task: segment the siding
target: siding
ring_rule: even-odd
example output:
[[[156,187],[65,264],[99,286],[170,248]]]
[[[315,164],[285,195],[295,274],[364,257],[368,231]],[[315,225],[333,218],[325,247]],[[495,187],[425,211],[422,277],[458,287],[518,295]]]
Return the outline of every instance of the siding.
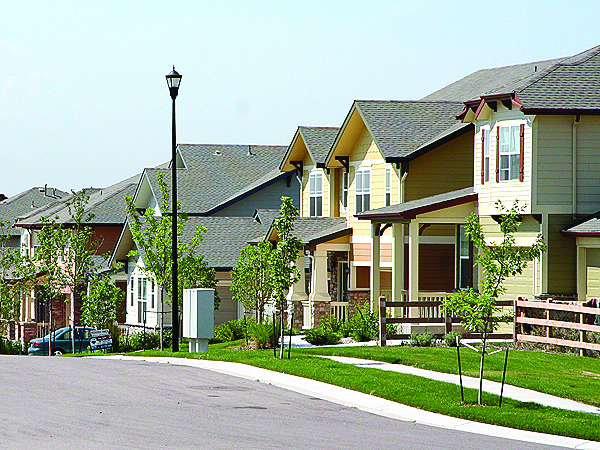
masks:
[[[550,215],[548,225],[548,236],[547,240],[548,248],[548,294],[572,294],[577,291],[576,284],[577,273],[576,252],[575,238],[564,236],[561,232],[566,226],[572,223],[572,215]]]
[[[473,132],[469,132],[457,139],[419,157],[409,163],[409,171],[406,181],[406,188],[405,201],[409,201],[427,197],[468,187],[473,185],[473,166],[474,162],[473,143]]]
[[[286,196],[292,198],[295,206],[299,207],[300,186],[295,176],[293,176],[290,187],[287,187],[287,180],[281,180],[215,213],[214,216],[225,217],[251,217],[256,209],[280,209],[281,205],[281,197]]]
[[[577,214],[592,214],[600,209],[600,116],[582,116],[577,129]]]
[[[322,203],[322,217],[330,217],[329,205],[330,185],[330,175],[323,169],[317,169],[309,166],[309,170],[303,170],[302,191],[302,210],[300,214],[303,217],[309,217],[309,181],[310,173],[321,172],[323,183],[322,188],[323,192]]]

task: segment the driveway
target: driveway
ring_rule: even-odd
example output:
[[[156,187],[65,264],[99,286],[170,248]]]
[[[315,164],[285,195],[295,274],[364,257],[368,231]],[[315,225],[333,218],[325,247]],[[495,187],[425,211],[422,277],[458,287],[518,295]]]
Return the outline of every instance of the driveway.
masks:
[[[368,449],[372,448],[417,449],[549,449],[553,447],[473,434],[391,419],[261,383],[193,367],[143,362],[73,358],[0,356],[0,449],[163,449],[167,448],[180,449]]]

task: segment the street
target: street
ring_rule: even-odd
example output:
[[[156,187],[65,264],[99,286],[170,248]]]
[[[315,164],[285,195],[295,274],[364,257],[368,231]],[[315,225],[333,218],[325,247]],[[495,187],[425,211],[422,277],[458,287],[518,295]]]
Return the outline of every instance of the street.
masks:
[[[0,410],[0,449],[205,449],[355,449],[386,448],[414,450],[423,449],[544,449],[557,448],[449,430],[386,418],[257,382],[250,381],[197,368],[142,362],[53,357],[0,356],[0,391],[2,395]]]

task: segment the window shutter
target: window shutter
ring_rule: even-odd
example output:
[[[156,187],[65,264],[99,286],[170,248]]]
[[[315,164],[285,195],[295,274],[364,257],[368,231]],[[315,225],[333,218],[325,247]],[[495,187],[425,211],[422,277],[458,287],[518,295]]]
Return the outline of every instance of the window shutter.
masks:
[[[500,168],[499,170],[500,162],[500,127],[497,127],[497,132],[496,139],[497,143],[496,150],[496,182],[500,182]]]
[[[482,129],[481,132],[481,184],[483,185],[485,182],[485,129]]]
[[[519,178],[522,183],[524,180],[524,158],[525,136],[525,125],[521,123],[520,128],[520,147],[519,170]]]

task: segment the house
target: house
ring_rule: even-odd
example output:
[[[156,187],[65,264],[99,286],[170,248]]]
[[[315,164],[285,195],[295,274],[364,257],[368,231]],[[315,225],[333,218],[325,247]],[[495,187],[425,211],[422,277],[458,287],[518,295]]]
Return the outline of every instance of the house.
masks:
[[[464,106],[457,118],[464,124],[471,124],[474,128],[471,145],[473,163],[470,187],[357,214],[359,219],[369,221],[376,241],[376,229],[403,223],[408,229],[409,252],[398,265],[409,265],[408,299],[417,301],[424,297],[413,287],[427,275],[423,270],[423,252],[416,249],[428,230],[440,222],[455,224],[455,251],[449,254],[446,269],[435,274],[439,277],[453,272],[457,275],[454,289],[477,283],[482,273],[471,273],[473,250],[463,232],[464,217],[472,212],[479,215],[486,237],[492,241],[500,236],[497,200],[510,207],[516,199],[524,207],[521,226],[516,234],[516,245],[530,247],[538,233],[542,234],[549,248],[521,274],[510,278],[504,283],[507,290],[502,299],[513,300],[518,296],[530,298],[534,296],[585,300],[600,293],[600,259],[597,218],[600,207],[600,154],[596,151],[600,145],[600,47],[596,47],[575,56],[477,72],[427,97],[431,101],[442,99],[453,100],[464,94]],[[453,287],[449,286],[437,296],[442,299]]]
[[[91,219],[85,224],[93,229],[93,240],[101,240],[101,244],[97,250],[97,255],[104,255],[113,249],[122,228],[126,215],[124,196],[133,194],[140,177],[139,174],[105,188],[90,188],[85,190],[89,196],[89,200],[85,207],[85,215],[91,215]],[[54,329],[69,325],[74,321],[76,325],[80,323],[82,299],[72,294],[69,302],[62,299],[48,299],[34,291],[26,295],[22,302],[22,310],[19,320],[16,338],[23,341],[32,339],[47,331],[48,327]],[[21,245],[33,258],[37,245],[37,233],[43,226],[43,218],[52,218],[64,227],[68,228],[74,225],[68,206],[74,195],[64,193],[61,198],[31,211],[23,212],[14,226],[22,230]],[[124,291],[126,286],[117,284]],[[98,256],[98,261],[104,261],[102,257]],[[120,317],[121,322],[125,317]]]
[[[177,190],[182,210],[188,217],[182,238],[184,242],[190,240],[198,226],[203,226],[207,229],[199,249],[208,265],[215,269],[218,281],[217,290],[220,300],[220,307],[215,313],[215,325],[238,318],[244,314],[238,303],[232,300],[230,271],[238,261],[240,251],[247,243],[263,236],[270,224],[265,221],[273,219],[274,211],[280,207],[282,195],[291,197],[296,205],[299,201],[299,184],[294,174],[281,172],[278,167],[286,148],[281,146],[213,145],[178,144],[177,149]],[[110,263],[123,262],[126,270],[118,272],[118,279],[127,284],[127,325],[131,327],[158,327],[162,318],[164,325],[171,326],[170,307],[164,304],[164,298],[153,279],[143,273],[143,255],[138,259],[128,256],[129,252],[136,248],[128,223],[125,223]],[[159,215],[161,202],[158,175],[162,173],[171,193],[171,169],[145,169],[133,197],[135,205],[142,210],[153,208]]]
[[[344,122],[336,134],[329,131],[330,143],[328,152],[316,152],[301,127],[289,147],[281,166],[282,170],[295,170],[302,175],[301,218],[295,223],[295,231],[305,245],[304,249],[310,260],[311,287],[309,296],[303,295],[304,286],[301,280],[295,285],[289,298],[295,300],[296,326],[312,327],[318,325],[321,319],[333,314],[343,319],[359,305],[378,296],[381,291],[401,297],[405,285],[402,266],[395,264],[403,253],[401,242],[406,233],[401,225],[383,228],[357,219],[356,215],[362,212],[472,186],[473,155],[472,151],[473,125],[462,123],[455,118],[462,108],[462,103],[454,101],[365,101],[357,100],[353,104]],[[440,256],[439,249],[454,248],[454,228],[441,224],[425,229],[421,244],[426,265],[423,270],[435,271],[447,262],[444,255]],[[448,280],[438,277],[421,280],[421,289],[438,290],[448,286]]]

